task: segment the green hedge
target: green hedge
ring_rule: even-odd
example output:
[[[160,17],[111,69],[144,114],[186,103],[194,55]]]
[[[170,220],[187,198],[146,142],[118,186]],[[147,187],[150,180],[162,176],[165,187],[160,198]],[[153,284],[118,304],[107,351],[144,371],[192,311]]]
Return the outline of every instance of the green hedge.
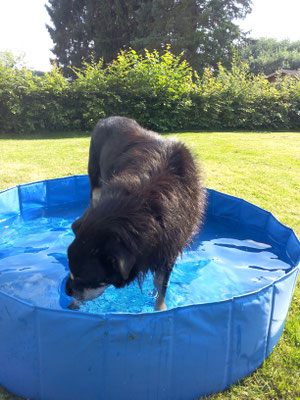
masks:
[[[251,75],[247,65],[235,63],[229,72],[220,65],[214,74],[208,68],[200,78],[185,61],[175,56],[167,49],[163,55],[146,51],[143,56],[137,54],[132,50],[119,54],[116,60],[104,68],[102,62],[87,64],[80,70],[75,70],[77,78],[72,81],[67,80],[56,67],[42,77],[34,76],[29,70],[12,68],[0,63],[0,132],[20,133],[24,132],[64,130],[90,130],[99,119],[112,115],[122,115],[132,117],[144,126],[158,131],[195,129],[200,130],[292,130],[300,128],[300,83],[291,78],[281,80],[274,84],[269,83],[264,77]]]

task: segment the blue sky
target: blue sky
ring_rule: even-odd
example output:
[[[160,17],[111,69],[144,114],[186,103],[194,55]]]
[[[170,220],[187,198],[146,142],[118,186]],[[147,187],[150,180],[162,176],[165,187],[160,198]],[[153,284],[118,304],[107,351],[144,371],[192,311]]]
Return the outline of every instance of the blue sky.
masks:
[[[24,53],[26,65],[30,68],[45,71],[51,68],[49,60],[52,56],[51,49],[54,46],[45,26],[46,23],[51,24],[48,14],[44,6],[45,1],[41,0],[2,0],[0,3],[0,51],[10,50],[16,55]],[[300,11],[300,0],[253,0],[253,11],[245,20],[240,22],[240,26],[247,31],[252,31],[251,37],[273,37],[279,39],[283,39],[288,38],[292,40],[300,40],[300,25],[299,21]]]

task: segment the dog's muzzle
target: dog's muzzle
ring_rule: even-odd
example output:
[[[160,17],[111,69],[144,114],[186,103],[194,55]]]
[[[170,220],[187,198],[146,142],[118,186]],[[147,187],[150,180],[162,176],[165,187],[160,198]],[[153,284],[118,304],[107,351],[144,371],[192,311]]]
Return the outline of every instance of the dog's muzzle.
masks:
[[[90,287],[84,288],[84,287],[80,290],[79,291],[76,287],[76,277],[75,279],[71,273],[66,282],[65,289],[66,294],[69,296],[81,301],[87,301],[92,300],[102,295],[109,285],[110,284],[103,283],[99,284],[99,286],[95,288],[88,288]]]

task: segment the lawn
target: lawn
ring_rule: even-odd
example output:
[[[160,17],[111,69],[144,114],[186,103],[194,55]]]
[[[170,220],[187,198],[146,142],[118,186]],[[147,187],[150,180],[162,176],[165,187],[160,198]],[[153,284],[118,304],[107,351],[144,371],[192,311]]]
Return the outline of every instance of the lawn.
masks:
[[[197,159],[201,160],[205,175],[205,186],[243,198],[272,212],[280,221],[294,229],[299,238],[300,234],[300,133],[214,133],[189,133],[171,134],[165,136],[175,136],[189,146]],[[28,136],[10,140],[8,136],[0,138],[0,190],[22,183],[55,177],[86,173],[88,157],[89,136],[84,134],[56,134],[36,137]],[[291,400],[300,399],[300,284],[298,280],[293,299],[283,334],[278,344],[270,356],[257,371],[223,393],[210,396],[206,399],[271,400],[280,399]],[[0,388],[0,399],[10,400],[17,399]]]

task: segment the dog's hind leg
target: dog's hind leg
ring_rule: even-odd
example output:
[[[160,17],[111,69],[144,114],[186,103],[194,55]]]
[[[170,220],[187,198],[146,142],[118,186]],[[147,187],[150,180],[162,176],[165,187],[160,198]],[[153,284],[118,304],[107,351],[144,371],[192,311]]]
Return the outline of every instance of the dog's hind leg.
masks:
[[[166,310],[165,300],[165,296],[169,280],[170,275],[173,268],[173,262],[171,266],[171,268],[169,264],[168,267],[164,269],[155,272],[154,277],[154,286],[157,291],[157,295],[156,299],[155,310]]]

